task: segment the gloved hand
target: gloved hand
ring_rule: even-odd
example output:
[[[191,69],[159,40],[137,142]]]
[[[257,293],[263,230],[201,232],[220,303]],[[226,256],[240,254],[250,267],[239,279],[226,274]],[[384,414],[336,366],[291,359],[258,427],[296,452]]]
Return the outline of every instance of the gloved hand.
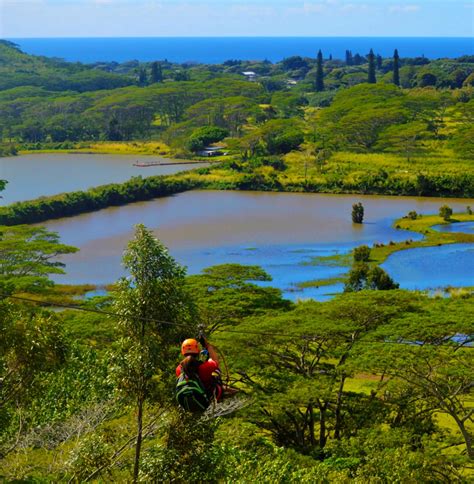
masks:
[[[198,342],[201,344],[203,348],[206,348],[207,346],[207,342],[205,337],[203,336],[205,335],[200,334],[198,338]]]

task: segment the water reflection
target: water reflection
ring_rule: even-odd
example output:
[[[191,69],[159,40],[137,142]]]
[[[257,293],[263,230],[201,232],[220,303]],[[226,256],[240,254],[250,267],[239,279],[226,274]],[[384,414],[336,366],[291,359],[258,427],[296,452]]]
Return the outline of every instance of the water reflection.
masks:
[[[17,201],[30,200],[38,197],[79,190],[83,190],[103,184],[124,182],[134,176],[146,176],[171,174],[208,165],[204,164],[152,166],[143,168],[132,166],[137,160],[170,162],[174,160],[151,156],[121,155],[56,154],[36,154],[11,157],[0,157],[0,179],[6,179],[8,183],[6,188],[2,193],[1,203],[5,205]]]
[[[320,299],[341,290],[341,284],[300,289],[296,285],[301,282],[339,276],[347,272],[347,267],[312,264],[314,257],[347,253],[354,247],[362,244],[385,243],[410,239],[419,240],[422,235],[399,230],[392,227],[393,220],[413,210],[422,213],[436,213],[447,200],[430,198],[276,193],[212,191],[193,191],[166,198],[107,209],[96,212],[49,222],[45,226],[60,233],[63,242],[80,247],[79,253],[65,257],[68,274],[57,278],[57,282],[72,283],[92,282],[106,285],[124,274],[120,262],[124,247],[133,235],[133,224],[144,223],[169,247],[172,255],[182,264],[187,265],[189,273],[197,273],[207,266],[229,262],[260,265],[273,276],[271,285],[281,288],[287,297],[293,299],[313,297]],[[362,226],[351,223],[351,205],[360,200],[365,206],[366,220]],[[455,211],[463,209],[467,201],[449,199],[449,203]],[[454,271],[445,281],[442,285],[453,283],[457,275]],[[398,280],[391,265],[389,271]]]

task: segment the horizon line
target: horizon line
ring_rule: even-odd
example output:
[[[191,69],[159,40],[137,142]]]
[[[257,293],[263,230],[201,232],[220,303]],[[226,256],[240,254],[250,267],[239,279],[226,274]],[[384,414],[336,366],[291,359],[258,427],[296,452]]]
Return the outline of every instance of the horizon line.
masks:
[[[220,38],[218,39],[227,38],[307,38],[324,39],[347,38],[363,38],[386,39],[407,39],[412,38],[441,39],[471,39],[474,43],[474,36],[428,36],[413,35],[395,36],[373,36],[369,35],[365,36],[360,35],[346,36],[312,36],[306,35],[302,36],[288,35],[243,35],[221,36],[195,36],[183,35],[161,36],[129,36],[57,36],[47,37],[43,36],[13,37],[10,36],[2,37],[3,40],[28,39],[156,39],[161,38],[165,39],[174,38],[190,38],[194,39],[201,38]]]

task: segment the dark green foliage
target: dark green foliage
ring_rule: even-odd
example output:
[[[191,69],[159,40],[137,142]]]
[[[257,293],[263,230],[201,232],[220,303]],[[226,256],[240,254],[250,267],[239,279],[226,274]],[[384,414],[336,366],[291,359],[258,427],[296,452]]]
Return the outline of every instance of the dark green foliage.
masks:
[[[49,278],[49,274],[64,274],[64,264],[58,261],[59,255],[74,253],[78,249],[60,243],[58,234],[50,232],[43,228],[24,225],[13,227],[2,227],[0,235],[0,283],[2,287],[8,287],[10,291],[19,292],[40,292],[53,285]]]
[[[161,63],[155,62],[153,62],[151,66],[150,79],[151,84],[155,83],[159,83],[163,82],[163,75]]]
[[[213,143],[220,141],[229,135],[229,130],[215,126],[204,126],[206,127],[199,128],[194,131],[190,137],[188,143],[188,147],[191,151],[195,152],[201,150],[205,147]]]
[[[69,63],[56,59],[28,55],[24,53],[14,44],[1,40],[0,47],[0,91],[21,86],[40,86],[52,91],[76,91],[81,92],[120,88],[129,85],[133,84],[133,79],[120,75],[95,69],[78,63]]]
[[[143,179],[139,177],[133,178],[129,181],[122,184],[113,184],[96,187],[84,192],[73,192],[39,199],[29,202],[21,202],[15,203],[0,211],[0,224],[11,225],[26,223],[35,223],[54,218],[64,217],[97,210],[110,206],[118,206],[137,201],[149,200],[157,197],[169,195],[195,188],[200,184],[189,180],[169,177],[156,176]]]
[[[376,57],[376,67],[378,70],[382,70],[383,64],[383,59],[381,55],[377,54]]]
[[[391,290],[399,288],[399,284],[395,283],[393,280],[384,270],[377,266],[371,268],[369,265],[364,262],[360,263],[356,262],[349,273],[348,278],[345,284],[344,289],[345,292],[354,292],[361,291],[366,289],[371,290]]]
[[[398,51],[399,50],[395,49],[393,57],[393,82],[396,86],[400,86],[400,82],[399,63],[399,56]]]
[[[315,85],[315,91],[320,92],[324,90],[324,82],[323,61],[323,56],[321,50],[319,50],[317,56],[317,67]]]
[[[282,66],[285,71],[289,71],[303,69],[303,70],[308,68],[308,64],[302,57],[298,56],[293,56],[282,60],[281,65],[282,63]]]
[[[256,285],[254,281],[271,281],[271,277],[258,266],[244,266],[236,264],[225,264],[205,269],[202,275],[195,275],[187,277],[187,283],[196,302],[199,307],[204,319],[210,327],[214,327],[229,324],[239,324],[243,318],[253,314],[261,313],[268,310],[283,310],[293,307],[290,301],[282,299],[281,291],[271,287],[263,287]]]
[[[365,262],[369,261],[370,257],[370,248],[366,245],[361,245],[363,246],[356,247],[353,252],[353,258],[354,262]]]
[[[443,220],[448,221],[450,220],[453,213],[453,212],[452,208],[446,205],[444,205],[440,207],[439,212],[440,217],[444,218],[443,219]]]
[[[419,87],[435,86],[437,82],[437,77],[432,73],[429,72],[422,74],[418,82]]]
[[[298,148],[300,144],[304,141],[304,137],[303,133],[299,127],[298,123],[288,120],[279,119],[277,120],[269,120],[260,130],[260,135],[265,145],[267,152],[272,155],[284,154]]]
[[[352,52],[350,50],[346,50],[345,55],[345,61],[347,66],[349,66],[353,65],[354,61],[353,60]]]
[[[406,217],[412,220],[416,220],[418,217],[419,216],[417,212],[415,211],[412,211],[408,212],[408,213]]]
[[[355,223],[359,224],[363,223],[364,213],[364,208],[361,202],[356,203],[358,204],[353,204],[352,209],[352,215],[351,213],[353,223]]]
[[[375,69],[376,71],[375,60],[375,56],[372,49],[371,49],[367,57],[368,61],[368,75],[367,82],[370,84],[375,84],[376,82],[376,76]]]

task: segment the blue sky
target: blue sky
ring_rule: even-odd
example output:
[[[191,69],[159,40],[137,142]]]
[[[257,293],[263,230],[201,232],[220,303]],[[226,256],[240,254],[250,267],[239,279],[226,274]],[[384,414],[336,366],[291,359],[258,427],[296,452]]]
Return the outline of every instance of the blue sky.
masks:
[[[295,0],[0,0],[0,38],[29,37],[121,37],[152,36],[447,36],[472,37],[474,33],[474,2],[469,0]]]

